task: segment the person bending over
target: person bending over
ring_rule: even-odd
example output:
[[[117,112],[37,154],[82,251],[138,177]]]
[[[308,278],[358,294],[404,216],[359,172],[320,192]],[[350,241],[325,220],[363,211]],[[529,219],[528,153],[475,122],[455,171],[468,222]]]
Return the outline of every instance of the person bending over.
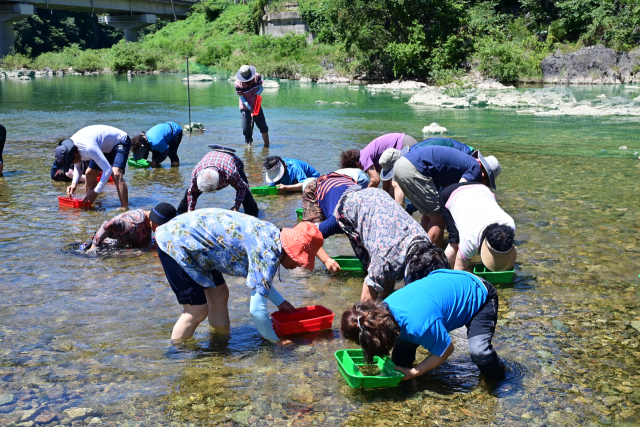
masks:
[[[280,194],[284,194],[288,192],[302,192],[302,182],[308,178],[318,178],[320,175],[312,166],[300,160],[284,158],[277,156],[268,156],[264,162],[264,167],[266,171],[265,179],[267,183],[277,185]]]
[[[138,135],[132,138],[131,150],[133,154],[133,159],[137,161],[143,159],[147,159],[150,151],[152,159],[151,166],[158,167],[168,156],[171,162],[171,166],[175,167],[179,166],[179,159],[177,152],[183,136],[182,128],[176,123],[172,122],[165,122],[154,126],[146,132],[142,132]]]
[[[273,342],[278,341],[267,308],[267,299],[281,310],[291,312],[295,309],[271,284],[280,264],[287,269],[293,269],[301,266],[313,271],[316,253],[322,248],[323,238],[317,227],[307,222],[300,223],[293,229],[287,228],[280,230],[272,224],[238,212],[212,208],[197,210],[180,216],[155,230],[159,256],[167,279],[179,302],[184,308],[172,331],[171,340],[183,340],[192,336],[197,326],[208,317],[210,326],[218,333],[230,334],[230,322],[227,303],[230,294],[223,275],[246,277],[246,284],[251,293],[250,304],[250,314],[259,333],[266,339]]]
[[[265,117],[263,108],[261,107],[259,113],[255,116],[251,116],[255,107],[257,96],[261,94],[263,90],[263,79],[259,73],[257,73],[254,66],[242,65],[237,73],[235,84],[236,93],[239,97],[239,104],[243,133],[245,139],[245,143],[251,145],[253,141],[253,124],[256,124],[261,133],[265,147],[269,147],[269,139],[268,128]]]
[[[352,191],[350,187],[342,195],[334,211],[334,215],[340,228],[346,234],[357,257],[362,262],[367,273],[363,285],[361,297],[362,302],[375,300],[379,296],[383,298],[393,292],[396,280],[404,279],[407,265],[417,261],[416,257],[422,259],[419,255],[424,252],[433,253],[447,262],[443,251],[431,243],[426,233],[414,219],[384,191],[374,188]]]
[[[50,175],[52,180],[60,182],[72,182],[73,176],[73,171],[71,170],[64,171],[58,164],[54,159],[51,170]],[[88,166],[89,162],[81,162],[81,170],[84,172]],[[78,181],[84,183],[86,178],[83,172]]]
[[[436,137],[432,138],[429,138],[415,144],[415,147],[432,146],[444,146],[454,148],[464,153],[464,154],[471,155],[474,151],[473,147],[453,139],[440,137]]]
[[[227,152],[214,150],[206,154],[196,166],[192,172],[190,185],[179,205],[177,210],[179,214],[194,210],[199,196],[204,192],[211,192],[220,190],[230,185],[236,190],[235,202],[231,209],[233,211],[238,211],[242,203],[246,214],[257,217],[259,210],[257,204],[250,191],[242,160],[235,155]]]
[[[443,243],[445,223],[440,212],[438,194],[441,189],[449,185],[460,182],[476,182],[488,185],[495,189],[495,179],[500,172],[500,164],[494,156],[483,157],[478,151],[474,152],[478,159],[463,153],[453,148],[441,146],[427,146],[415,147],[401,150],[389,149],[382,154],[380,161],[383,170],[382,175],[383,180],[395,179],[413,205],[422,213],[421,223],[433,242],[439,246]]]
[[[152,234],[159,226],[163,225],[176,217],[176,209],[171,204],[165,203],[159,203],[150,211],[139,209],[126,212],[116,216],[110,220],[104,222],[100,228],[95,234],[88,250],[93,251],[100,247],[107,238],[117,240],[117,245],[128,246],[147,246],[151,242]]]
[[[128,188],[124,179],[128,157],[131,146],[131,140],[125,132],[114,127],[103,125],[93,125],[81,129],[69,139],[65,139],[60,142],[55,152],[55,159],[60,168],[66,173],[74,164],[74,172],[71,185],[67,189],[67,193],[70,198],[75,193],[77,184],[82,174],[81,167],[81,161],[90,161],[86,173],[86,193],[82,203],[92,203],[102,191],[112,175],[123,208],[128,206]],[[97,180],[98,174],[102,171],[102,175],[99,184]]]
[[[381,156],[384,151],[390,148],[395,148],[400,150],[404,147],[410,147],[418,142],[410,136],[403,133],[389,133],[381,136],[373,140],[363,150],[353,149],[342,152],[339,164],[341,168],[358,168],[365,171],[370,177],[369,187],[379,187],[381,167],[379,161]],[[383,189],[399,204],[403,205],[405,196],[399,186],[393,181],[383,182]]]
[[[357,343],[362,347],[366,359],[371,363],[374,356],[385,357],[393,347],[392,359],[397,370],[403,373],[405,381],[435,369],[452,355],[454,348],[449,332],[463,326],[467,327],[468,347],[471,358],[483,374],[492,379],[499,380],[504,378],[505,368],[492,345],[492,339],[495,332],[499,302],[497,291],[490,283],[467,272],[439,269],[395,292],[383,302],[367,302],[355,305],[343,313],[340,326],[341,334],[344,338]],[[431,354],[413,367],[418,346],[423,346]]]
[[[449,243],[445,252],[450,262],[451,268],[458,270],[468,270],[473,256],[480,252],[483,264],[491,271],[504,271],[513,269],[517,254],[514,244],[515,232],[515,221],[498,204],[493,194],[487,186],[471,183],[459,183],[447,187],[440,193],[440,208],[449,233]]]

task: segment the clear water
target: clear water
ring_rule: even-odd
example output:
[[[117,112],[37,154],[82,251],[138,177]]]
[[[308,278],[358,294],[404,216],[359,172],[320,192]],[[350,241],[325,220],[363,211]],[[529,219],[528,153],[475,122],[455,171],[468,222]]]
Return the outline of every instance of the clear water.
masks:
[[[640,167],[633,154],[640,149],[638,117],[542,118],[517,115],[514,110],[436,110],[406,105],[409,94],[371,94],[346,88],[282,81],[279,91],[265,91],[263,105],[272,137],[272,148],[264,150],[257,132],[253,149],[244,148],[235,92],[226,80],[191,87],[192,120],[206,124],[207,132],[182,139],[180,168],[152,170],[127,169],[131,208],[148,208],[163,200],[177,204],[186,187],[192,168],[214,142],[239,149],[252,185],[262,184],[261,162],[268,153],[304,159],[324,173],[336,168],[340,149],[361,147],[380,134],[399,131],[419,137],[422,127],[436,121],[450,130],[449,135],[497,156],[503,167],[496,196],[516,221],[519,254],[515,282],[499,286],[500,323],[493,343],[509,365],[509,378],[500,384],[487,384],[467,355],[464,331],[453,332],[455,353],[440,369],[390,390],[351,391],[338,373],[333,352],[352,345],[342,342],[337,331],[339,315],[360,297],[361,278],[330,277],[319,264],[313,273],[282,271],[282,281],[274,283],[293,305],[323,304],[337,313],[333,330],[294,338],[296,346],[280,349],[262,341],[248,315],[249,293],[242,278],[229,278],[232,333],[228,338],[211,337],[206,326],[199,327],[194,340],[183,347],[171,346],[168,336],[180,310],[153,250],[130,257],[86,258],[68,252],[67,245],[88,239],[103,221],[117,214],[119,202],[112,184],[90,210],[60,210],[56,202],[66,185],[48,179],[56,140],[89,124],[106,123],[133,134],[165,120],[187,123],[186,88],[179,75],[44,78],[27,82],[0,81],[0,121],[8,128],[4,176],[0,183],[0,424],[33,424],[174,425],[430,425],[437,422],[455,425],[634,425],[640,423],[640,354],[638,350],[640,307],[638,291],[640,222],[637,205]],[[259,198],[262,218],[281,227],[295,225],[299,196]],[[593,98],[602,93],[631,97],[635,92],[615,87],[575,87],[579,99]],[[234,193],[231,188],[214,195],[201,196],[198,206],[231,207]],[[351,255],[347,239],[339,236],[326,241],[329,254]]]

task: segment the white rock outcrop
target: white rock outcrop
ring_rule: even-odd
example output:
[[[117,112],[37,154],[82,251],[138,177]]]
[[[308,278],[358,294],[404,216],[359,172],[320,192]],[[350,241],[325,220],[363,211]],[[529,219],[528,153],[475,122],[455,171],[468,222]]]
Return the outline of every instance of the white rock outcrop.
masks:
[[[190,83],[193,82],[210,82],[216,80],[217,80],[217,78],[204,74],[195,74],[189,76],[188,80]],[[187,82],[187,78],[186,77],[182,79],[183,82]]]
[[[273,80],[269,80],[265,79],[263,81],[263,88],[268,89],[279,89],[280,86],[279,83]]]
[[[332,74],[326,74],[325,76],[317,81],[318,84],[348,84],[350,83],[350,79]]]
[[[434,122],[429,125],[430,126],[425,126],[422,130],[423,134],[435,134],[444,133],[448,132],[447,128],[444,127],[435,122]]]
[[[394,81],[390,83],[374,84],[370,84],[366,86],[366,90],[377,91],[418,91],[427,88],[428,86],[426,83],[414,81]]]

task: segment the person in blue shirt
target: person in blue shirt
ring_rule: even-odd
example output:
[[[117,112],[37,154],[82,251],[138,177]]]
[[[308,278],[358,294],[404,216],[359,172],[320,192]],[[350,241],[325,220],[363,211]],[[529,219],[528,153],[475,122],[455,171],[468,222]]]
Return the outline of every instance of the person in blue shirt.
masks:
[[[168,156],[171,162],[171,166],[175,167],[179,166],[179,159],[177,152],[183,136],[182,128],[177,123],[171,122],[165,122],[154,126],[146,132],[142,132],[137,136],[132,139],[132,150],[134,160],[147,159],[150,151],[152,155],[151,167],[158,167]]]
[[[479,151],[474,152],[475,158],[451,147],[433,145],[414,148],[410,147],[402,150],[388,149],[381,155],[380,162],[382,169],[381,176],[383,180],[394,179],[405,194],[422,215],[421,224],[433,242],[440,247],[443,243],[445,223],[440,212],[439,199],[439,191],[447,186],[460,182],[473,182],[482,183],[495,189],[495,180],[501,169],[498,161],[494,156],[483,157]]]
[[[266,171],[265,181],[270,184],[275,184],[279,189],[279,194],[284,194],[288,192],[302,192],[302,182],[308,178],[317,178],[321,175],[312,166],[300,160],[284,158],[277,156],[268,156],[264,162],[264,167]]]
[[[468,346],[471,358],[483,374],[493,379],[504,378],[505,369],[491,342],[495,331],[499,301],[495,288],[489,283],[467,272],[444,269],[437,269],[424,278],[414,281],[391,295],[382,302],[369,302],[357,304],[343,313],[341,321],[341,333],[343,337],[360,344],[368,361],[372,361],[374,356],[386,356],[393,347],[392,359],[396,365],[396,369],[404,374],[404,380],[419,376],[441,365],[455,351],[449,332],[463,326],[467,328]],[[412,368],[419,345],[428,350],[430,355]]]
[[[414,147],[433,146],[444,146],[454,148],[468,155],[471,155],[475,149],[473,147],[453,139],[440,137],[426,139],[414,145]]]

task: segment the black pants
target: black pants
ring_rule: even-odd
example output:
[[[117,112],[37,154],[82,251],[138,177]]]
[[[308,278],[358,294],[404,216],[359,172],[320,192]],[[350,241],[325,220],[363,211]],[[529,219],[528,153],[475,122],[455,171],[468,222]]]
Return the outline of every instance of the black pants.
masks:
[[[242,201],[242,205],[246,214],[256,217],[258,216],[259,209],[257,203],[253,197],[250,190],[248,188]],[[187,199],[188,191],[188,187],[184,195],[183,199],[181,200],[177,209],[177,213],[180,214],[184,213],[188,211],[188,203]],[[244,171],[245,170],[240,170],[239,173],[243,180],[248,184],[248,180]]]
[[[2,125],[0,123],[0,163],[3,163],[3,159],[2,155],[6,139],[6,128]]]
[[[487,299],[472,318],[468,324],[466,324],[469,350],[472,359],[482,373],[489,377],[496,379],[500,379],[504,377],[504,366],[494,349],[491,342],[496,327],[499,301],[496,289],[487,281],[481,279],[488,291]],[[408,367],[412,366],[415,360],[416,351],[419,345],[399,338],[392,352],[392,360],[397,366]]]
[[[268,128],[264,114],[264,110],[261,108],[259,113],[254,117],[251,114],[252,112],[248,110],[240,110],[241,114],[241,119],[243,131],[243,134],[245,138],[245,143],[250,144],[253,142],[253,135],[252,120],[257,126],[261,133],[268,133]]]
[[[162,153],[154,151],[151,151],[152,156],[152,160],[157,164],[161,163],[169,156],[171,163],[175,163],[179,162],[179,158],[177,154],[178,149],[180,144],[182,140],[183,135],[182,131],[169,142],[168,146],[169,148],[167,152]],[[149,149],[147,145],[147,150],[145,154],[144,158],[147,159],[149,154]]]

